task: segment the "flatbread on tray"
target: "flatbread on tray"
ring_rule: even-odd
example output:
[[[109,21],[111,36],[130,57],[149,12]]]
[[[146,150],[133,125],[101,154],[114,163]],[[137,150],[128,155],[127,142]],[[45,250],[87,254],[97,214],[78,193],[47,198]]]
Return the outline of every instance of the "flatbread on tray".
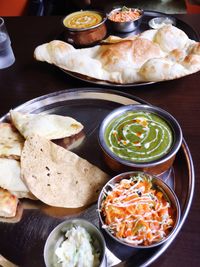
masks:
[[[57,66],[65,70],[73,72],[96,79],[116,83],[123,84],[145,82],[153,82],[176,79],[196,72],[200,70],[200,43],[192,40],[180,29],[171,25],[166,25],[159,29],[155,30],[148,30],[138,35],[132,37],[122,39],[118,37],[111,36],[100,45],[88,48],[76,49],[71,45],[62,41],[54,40],[36,47],[34,54],[35,58],[40,61],[44,61]]]
[[[0,187],[0,217],[5,217],[7,218],[14,217],[16,214],[18,202],[18,198],[14,195],[12,194],[7,190]]]
[[[25,138],[33,134],[38,134],[48,139],[58,139],[71,136],[77,134],[83,129],[83,125],[79,122],[72,118],[67,116],[62,116],[54,114],[41,114],[43,113],[35,114],[27,114],[12,110],[11,109],[10,114],[12,122],[14,125]]]
[[[31,192],[40,200],[45,203],[52,206],[70,208],[76,208],[89,205],[97,200],[100,191],[103,186],[108,180],[108,175],[98,168],[79,156],[57,145],[43,137],[36,135],[27,137],[21,156],[21,170],[22,178]]]
[[[21,179],[21,173],[20,166],[20,162],[14,159],[0,158],[0,187],[7,190],[14,195],[19,198],[27,198],[34,199],[36,198],[32,195],[27,187]]]
[[[24,139],[22,135],[21,135],[14,126],[9,123],[0,123],[0,157],[11,158],[15,159],[19,159],[21,154],[22,148],[24,143]]]

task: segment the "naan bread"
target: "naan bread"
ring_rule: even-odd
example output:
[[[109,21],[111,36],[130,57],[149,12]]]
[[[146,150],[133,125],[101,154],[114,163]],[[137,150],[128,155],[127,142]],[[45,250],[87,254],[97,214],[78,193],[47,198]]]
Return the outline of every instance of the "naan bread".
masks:
[[[30,135],[35,134],[37,134],[44,137],[48,139],[58,139],[70,136],[78,133],[83,129],[83,125],[79,122],[72,118],[53,114],[26,114],[12,110],[10,112],[12,122],[22,135],[26,138]]]
[[[27,138],[22,152],[21,161],[21,166],[22,178],[31,192],[40,200],[45,203],[52,206],[70,208],[76,208],[88,205],[96,201],[100,191],[103,186],[108,180],[108,175],[84,159],[81,158],[77,155],[65,149],[42,137],[34,135]]]
[[[18,198],[14,195],[13,195],[8,191],[2,188],[0,188],[0,217],[5,217],[7,218],[14,217],[16,214],[18,202]]]
[[[35,58],[40,61],[45,61],[68,71],[74,72],[100,80],[123,84],[153,81],[159,81],[175,79],[196,72],[200,70],[200,56],[199,51],[200,43],[190,40],[186,34],[181,30],[171,25],[166,25],[159,29],[155,30],[148,30],[136,36],[122,39],[118,37],[110,37],[103,41],[101,45],[95,46],[90,48],[76,49],[71,45],[62,41],[56,40],[41,45],[36,48],[34,52]],[[185,56],[178,59],[172,55],[181,53]]]
[[[18,197],[19,198],[35,198],[30,194],[29,190],[21,179],[20,174],[20,164],[17,160],[4,158],[0,158],[0,187],[9,191],[14,195]]]
[[[22,148],[24,143],[24,139],[22,135],[18,132],[16,128],[15,128],[9,123],[0,123],[0,157],[4,157],[9,158],[19,159],[21,154]]]

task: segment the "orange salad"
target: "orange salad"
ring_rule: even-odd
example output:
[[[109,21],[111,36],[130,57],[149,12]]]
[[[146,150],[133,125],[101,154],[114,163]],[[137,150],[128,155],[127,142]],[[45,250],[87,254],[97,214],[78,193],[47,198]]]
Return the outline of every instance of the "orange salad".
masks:
[[[158,242],[164,239],[169,233],[174,225],[173,211],[170,203],[166,198],[164,193],[157,187],[153,185],[151,177],[150,176],[139,173],[129,179],[124,179],[112,186],[112,190],[105,193],[105,197],[102,202],[101,207],[101,212],[104,219],[104,223],[103,227],[108,229],[109,232],[122,241],[134,245],[147,246]]]
[[[129,8],[125,7],[123,7],[120,9],[114,10],[110,13],[109,18],[111,20],[115,22],[125,22],[132,21],[138,19],[141,15],[141,14],[140,10],[136,9]]]

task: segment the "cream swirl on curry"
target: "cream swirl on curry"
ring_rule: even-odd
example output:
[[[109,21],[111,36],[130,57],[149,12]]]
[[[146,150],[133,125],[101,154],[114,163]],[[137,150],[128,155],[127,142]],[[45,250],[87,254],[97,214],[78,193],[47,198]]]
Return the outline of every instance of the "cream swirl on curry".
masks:
[[[99,24],[103,19],[101,15],[97,12],[91,11],[78,11],[80,12],[75,12],[69,15],[65,18],[63,22],[66,27],[76,29],[84,29],[92,27]]]
[[[172,146],[173,140],[173,133],[171,128],[169,124],[161,117],[153,113],[146,112],[142,111],[128,111],[118,117],[113,119],[108,126],[105,133],[105,138],[108,148],[115,154],[119,157],[123,159],[132,161],[140,163],[149,162],[153,161],[162,157],[168,153]]]

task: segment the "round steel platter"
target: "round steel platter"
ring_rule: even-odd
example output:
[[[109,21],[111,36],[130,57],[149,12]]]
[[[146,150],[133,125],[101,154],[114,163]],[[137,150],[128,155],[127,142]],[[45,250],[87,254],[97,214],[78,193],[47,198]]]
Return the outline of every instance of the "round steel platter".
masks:
[[[77,154],[112,175],[114,174],[108,170],[103,161],[100,148],[97,137],[99,125],[105,116],[112,110],[122,105],[146,103],[143,100],[125,93],[107,89],[95,88],[78,89],[66,90],[46,95],[32,100],[16,108],[16,110],[29,113],[37,113],[42,112],[50,114],[51,113],[70,116],[81,122],[84,126],[85,139],[77,148],[73,150]],[[0,222],[0,253],[9,260],[21,267],[44,267],[43,253],[44,245],[47,238],[52,229],[61,222],[70,217],[81,218],[85,218],[99,227],[98,217],[96,210],[96,203],[87,208],[75,209],[66,209],[51,207],[44,204],[39,201],[21,200],[21,218],[15,222],[15,220]],[[179,226],[172,238],[161,246],[150,249],[141,250],[137,249],[131,255],[126,251],[118,251],[117,246],[106,239],[107,245],[107,256],[108,266],[119,266],[123,263],[127,266],[148,266],[158,258],[168,247],[175,238],[182,226],[186,218],[191,205],[194,188],[194,169],[189,149],[183,139],[183,143],[178,153],[172,168],[160,178],[165,180],[175,191],[179,200],[181,208],[181,218]],[[5,121],[9,118],[7,113],[0,121]]]

